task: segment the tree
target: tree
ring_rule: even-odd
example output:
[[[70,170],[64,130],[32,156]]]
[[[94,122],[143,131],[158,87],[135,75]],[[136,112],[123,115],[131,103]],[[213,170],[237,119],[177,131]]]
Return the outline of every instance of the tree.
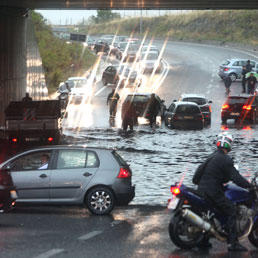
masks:
[[[103,23],[116,19],[120,19],[121,17],[122,16],[118,13],[114,13],[110,10],[97,10],[97,16],[92,16],[90,17],[90,21],[91,21],[95,23]]]

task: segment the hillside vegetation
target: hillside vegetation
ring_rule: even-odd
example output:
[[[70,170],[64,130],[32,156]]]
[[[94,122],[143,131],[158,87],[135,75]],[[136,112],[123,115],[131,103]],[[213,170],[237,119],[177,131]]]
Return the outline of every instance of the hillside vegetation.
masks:
[[[74,43],[68,44],[63,40],[54,37],[50,26],[46,24],[46,23],[42,15],[33,11],[31,15],[35,28],[35,32],[45,74],[46,81],[48,88],[49,93],[54,92],[61,81],[65,81],[68,77],[75,76],[82,76],[85,72],[88,69],[94,64],[96,57],[87,49],[83,49],[82,44],[78,43]]]
[[[258,35],[257,31],[258,25],[258,10],[237,10],[223,11],[195,11],[181,14],[160,16],[161,17],[143,17],[142,22],[142,29],[143,35],[140,35],[140,18],[123,19],[102,24],[90,25],[80,29],[86,33],[95,34],[104,34],[117,33],[121,35],[125,34],[126,35],[143,36],[148,30],[148,36],[152,36],[161,37],[168,36],[172,39],[187,40],[195,40],[199,41],[204,40],[216,40],[226,42],[232,42],[253,45],[258,45]]]

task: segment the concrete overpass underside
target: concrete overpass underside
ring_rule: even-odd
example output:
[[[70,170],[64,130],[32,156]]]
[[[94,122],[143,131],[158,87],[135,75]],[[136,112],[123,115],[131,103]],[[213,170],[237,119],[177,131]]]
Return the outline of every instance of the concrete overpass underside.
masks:
[[[0,6],[11,7],[27,8],[32,9],[104,9],[108,8],[115,9],[139,9],[137,8],[150,9],[192,9],[258,9],[258,0],[1,0]]]
[[[4,124],[4,110],[11,100],[20,100],[27,90],[29,91],[34,99],[41,99],[46,97],[47,91],[44,85],[44,74],[42,70],[41,62],[37,47],[32,25],[28,14],[28,10],[33,9],[69,9],[73,10],[84,9],[121,9],[125,10],[136,9],[153,9],[160,10],[164,9],[179,10],[185,10],[226,9],[258,9],[258,0],[0,0],[0,129]]]

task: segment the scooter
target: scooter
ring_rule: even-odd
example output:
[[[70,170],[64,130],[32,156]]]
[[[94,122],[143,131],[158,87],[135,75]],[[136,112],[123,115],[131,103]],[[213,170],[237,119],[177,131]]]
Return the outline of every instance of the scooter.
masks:
[[[183,249],[190,249],[198,246],[204,238],[215,238],[221,241],[227,241],[226,222],[225,217],[217,210],[213,207],[210,201],[205,199],[197,190],[180,183],[176,183],[170,187],[172,195],[173,195],[168,204],[168,209],[171,210],[172,214],[169,225],[169,234],[172,241],[175,245]],[[258,186],[256,180],[258,176],[257,172],[252,179],[252,185],[255,187],[250,191],[230,184],[225,186],[225,196],[229,199],[237,206],[238,213],[237,218],[237,224],[238,240],[248,237],[249,241],[256,247],[258,247]]]

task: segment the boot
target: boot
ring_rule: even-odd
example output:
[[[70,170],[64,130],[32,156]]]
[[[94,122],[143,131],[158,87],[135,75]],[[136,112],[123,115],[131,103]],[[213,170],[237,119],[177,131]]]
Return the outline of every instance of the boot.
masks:
[[[244,252],[246,252],[249,250],[245,247],[243,246],[238,242],[234,242],[236,243],[228,244],[228,251]]]

